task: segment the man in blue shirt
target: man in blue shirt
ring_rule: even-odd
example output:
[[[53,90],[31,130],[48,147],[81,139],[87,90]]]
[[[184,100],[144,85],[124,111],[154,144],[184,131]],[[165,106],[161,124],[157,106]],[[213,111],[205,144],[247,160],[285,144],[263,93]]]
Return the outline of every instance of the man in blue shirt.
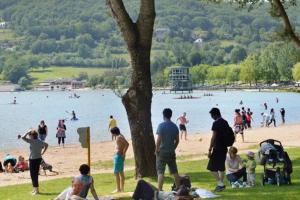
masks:
[[[156,167],[158,175],[158,190],[162,190],[164,179],[164,174],[166,165],[168,165],[170,173],[174,176],[175,182],[177,187],[179,186],[179,182],[180,178],[178,174],[177,166],[176,161],[176,156],[175,151],[178,145],[179,141],[179,132],[178,128],[175,123],[174,124],[171,120],[172,114],[172,110],[168,108],[167,108],[163,110],[163,112],[164,122],[160,123],[157,130],[156,154]]]

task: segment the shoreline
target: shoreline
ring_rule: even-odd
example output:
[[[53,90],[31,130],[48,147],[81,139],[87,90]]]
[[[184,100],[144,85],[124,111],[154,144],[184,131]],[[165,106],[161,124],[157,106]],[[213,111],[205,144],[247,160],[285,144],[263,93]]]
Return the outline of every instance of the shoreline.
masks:
[[[256,128],[245,131],[245,142],[241,143],[241,137],[237,136],[237,141],[234,145],[240,150],[240,155],[250,149],[257,151],[259,142],[263,140],[272,138],[281,141],[284,147],[284,148],[295,147],[300,147],[300,123],[295,124],[282,125],[278,127],[262,128]],[[40,176],[40,180],[42,181],[61,178],[70,177],[78,174],[78,168],[80,164],[87,162],[87,149],[82,149],[79,144],[68,144],[64,148],[56,146],[50,146],[44,157],[45,161],[53,166],[53,170],[59,172],[59,174],[54,176],[50,175],[46,176]],[[204,159],[210,142],[211,133],[209,132],[201,133],[188,134],[188,141],[181,140],[176,151],[177,155],[181,157],[188,157],[187,159]],[[112,173],[112,165],[110,168],[110,163],[115,150],[115,144],[111,141],[106,141],[104,142],[95,142],[91,144],[92,173]],[[29,171],[25,172],[9,174],[4,173],[0,173],[0,187],[17,184],[30,183]],[[11,150],[11,154],[17,157],[22,154],[26,159],[28,158],[29,146],[26,148]],[[133,159],[132,141],[130,140],[130,146],[128,150],[126,158],[129,159]],[[103,162],[107,162],[109,166],[100,167],[94,164]],[[0,157],[2,160],[6,153],[0,149]],[[125,163],[126,170],[131,170],[135,168],[132,166],[126,167],[126,163]]]

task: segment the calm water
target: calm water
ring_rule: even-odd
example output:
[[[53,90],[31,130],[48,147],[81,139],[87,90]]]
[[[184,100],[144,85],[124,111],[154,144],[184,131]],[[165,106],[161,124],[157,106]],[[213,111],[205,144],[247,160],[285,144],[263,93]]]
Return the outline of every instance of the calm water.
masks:
[[[83,126],[90,126],[93,141],[99,141],[110,140],[111,137],[108,131],[108,120],[110,115],[113,115],[117,120],[119,126],[124,135],[130,137],[129,128],[125,110],[119,97],[115,96],[111,91],[98,90],[96,91],[88,91],[76,92],[81,97],[78,99],[68,97],[73,93],[65,92],[40,92],[0,93],[0,149],[6,149],[23,147],[24,143],[16,139],[18,134],[22,133],[31,127],[36,128],[41,120],[45,120],[49,130],[49,134],[46,140],[51,144],[56,144],[56,140],[55,136],[58,119],[66,118],[67,134],[66,143],[77,143],[78,138],[76,128]],[[212,121],[208,113],[211,108],[217,105],[221,110],[223,117],[232,123],[234,109],[241,107],[239,103],[242,99],[245,107],[250,107],[254,114],[254,126],[259,126],[261,119],[260,113],[264,111],[262,103],[267,102],[268,106],[275,108],[278,123],[280,119],[279,109],[283,106],[286,110],[286,119],[287,123],[291,123],[300,122],[300,94],[290,93],[256,92],[251,92],[231,91],[226,93],[222,91],[213,92],[213,97],[203,96],[203,92],[198,91],[193,93],[193,96],[202,97],[198,99],[173,99],[179,96],[174,94],[163,94],[159,91],[154,93],[152,112],[153,129],[156,130],[158,124],[162,119],[161,113],[163,108],[168,107],[174,110],[173,119],[174,121],[182,112],[186,112],[190,122],[187,127],[189,132],[206,132],[210,129]],[[70,113],[73,109],[76,113],[79,121],[70,121]],[[14,105],[9,103],[13,101],[15,95],[18,104]],[[279,97],[279,103],[276,103],[276,97]]]

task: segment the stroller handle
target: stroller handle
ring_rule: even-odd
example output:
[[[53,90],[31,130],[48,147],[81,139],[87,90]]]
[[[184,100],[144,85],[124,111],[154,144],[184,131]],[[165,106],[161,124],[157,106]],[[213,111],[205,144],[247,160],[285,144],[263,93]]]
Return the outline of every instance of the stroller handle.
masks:
[[[279,144],[282,148],[282,145],[280,141],[273,139],[268,139],[263,141],[259,144],[261,147],[262,143],[268,142],[266,143],[275,143],[273,144],[278,143],[279,143]]]

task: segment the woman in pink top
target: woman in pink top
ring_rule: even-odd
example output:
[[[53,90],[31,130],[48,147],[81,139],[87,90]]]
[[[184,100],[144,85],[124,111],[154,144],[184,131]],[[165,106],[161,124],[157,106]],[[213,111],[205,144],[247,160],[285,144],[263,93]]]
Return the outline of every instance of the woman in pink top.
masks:
[[[228,180],[231,184],[236,182],[237,181],[241,178],[243,178],[243,182],[246,186],[247,179],[247,176],[246,169],[241,158],[240,157],[237,153],[238,151],[236,147],[230,147],[227,158],[226,159],[226,175]]]

